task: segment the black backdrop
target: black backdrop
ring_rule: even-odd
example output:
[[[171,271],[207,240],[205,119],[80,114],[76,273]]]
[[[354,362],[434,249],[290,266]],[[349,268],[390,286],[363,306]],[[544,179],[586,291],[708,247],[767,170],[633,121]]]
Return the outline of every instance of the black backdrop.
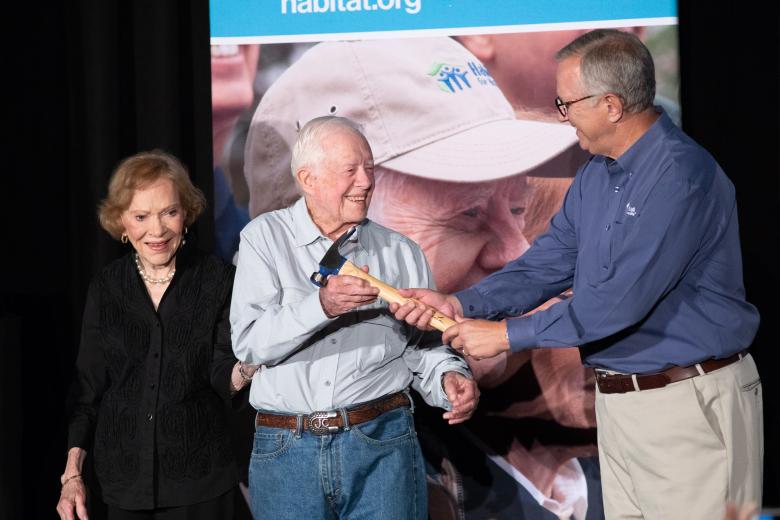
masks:
[[[208,2],[204,0],[57,1],[22,4],[15,16],[3,16],[9,34],[3,56],[6,100],[3,110],[3,140],[10,160],[0,185],[2,226],[0,314],[0,472],[0,518],[53,518],[65,456],[65,401],[78,341],[81,310],[88,281],[99,268],[122,251],[97,226],[94,208],[103,194],[110,171],[121,158],[142,149],[161,147],[181,157],[209,199],[212,191]],[[780,395],[780,378],[776,377],[780,331],[771,300],[778,288],[778,274],[772,263],[778,243],[780,181],[778,17],[759,0],[746,0],[723,10],[695,0],[679,0],[683,129],[713,153],[737,187],[746,285],[749,298],[762,312],[762,323],[753,351],[764,381],[766,426],[765,505],[780,507],[780,426],[776,403]],[[205,249],[213,246],[211,215],[207,213],[195,228],[195,238]]]

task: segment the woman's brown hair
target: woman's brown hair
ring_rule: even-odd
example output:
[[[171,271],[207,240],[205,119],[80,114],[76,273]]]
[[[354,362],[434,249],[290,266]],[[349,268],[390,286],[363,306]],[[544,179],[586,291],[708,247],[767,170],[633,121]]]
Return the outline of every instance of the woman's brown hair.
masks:
[[[162,178],[166,178],[172,181],[179,195],[182,208],[185,214],[185,225],[189,226],[199,217],[205,207],[206,203],[203,193],[192,184],[186,169],[178,159],[168,153],[158,150],[135,154],[123,160],[114,171],[109,182],[107,196],[101,202],[97,211],[100,224],[113,238],[119,239],[124,231],[120,216],[130,205],[136,190],[149,185]]]

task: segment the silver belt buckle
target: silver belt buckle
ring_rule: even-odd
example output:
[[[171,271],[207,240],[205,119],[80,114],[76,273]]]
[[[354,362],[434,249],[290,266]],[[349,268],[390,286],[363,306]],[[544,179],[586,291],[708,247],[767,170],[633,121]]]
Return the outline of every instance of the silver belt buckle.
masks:
[[[308,428],[310,432],[316,435],[323,435],[339,431],[339,427],[334,425],[330,425],[328,421],[338,415],[336,411],[331,411],[327,412],[321,411],[310,413],[307,417]]]

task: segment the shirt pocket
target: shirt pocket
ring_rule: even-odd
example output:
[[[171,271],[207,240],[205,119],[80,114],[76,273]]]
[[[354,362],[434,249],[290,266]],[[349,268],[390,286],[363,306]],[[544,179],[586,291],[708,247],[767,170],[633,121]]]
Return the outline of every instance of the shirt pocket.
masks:
[[[611,257],[613,261],[617,258],[627,242],[633,239],[633,235],[638,227],[640,216],[638,213],[633,216],[622,214],[618,215],[613,224],[613,234],[611,238]]]
[[[598,259],[596,280],[600,283],[604,283],[611,278],[614,272],[614,266],[615,262],[620,256],[627,242],[632,239],[633,232],[640,217],[635,208],[630,211],[635,214],[630,215],[624,212],[628,211],[625,206],[622,206],[613,220],[607,223],[607,236],[604,236],[598,248]]]
[[[406,344],[404,338],[399,336],[401,327],[399,323],[390,316],[387,308],[369,308],[357,311],[358,324],[356,329],[358,333],[356,339],[360,346],[357,350],[356,363],[359,370],[364,371],[374,370],[401,356]]]

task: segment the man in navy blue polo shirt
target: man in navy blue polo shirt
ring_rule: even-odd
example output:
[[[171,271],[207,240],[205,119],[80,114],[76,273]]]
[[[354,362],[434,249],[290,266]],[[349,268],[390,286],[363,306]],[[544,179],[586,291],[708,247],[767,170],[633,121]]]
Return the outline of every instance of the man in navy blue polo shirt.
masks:
[[[581,167],[549,229],[525,254],[470,288],[451,295],[416,289],[403,292],[427,305],[392,306],[397,318],[427,330],[433,307],[458,319],[442,339],[473,358],[492,357],[503,351],[579,345],[583,362],[597,371],[596,410],[606,518],[723,518],[727,501],[761,503],[763,440],[761,384],[753,359],[747,352],[760,322],[757,310],[745,300],[734,187],[710,154],[676,127],[663,111],[651,105],[655,94],[654,65],[649,52],[635,36],[614,30],[598,30],[584,34],[558,52],[556,105],[562,118],[576,128],[580,146],[593,156]],[[572,286],[573,296],[531,316],[523,314]]]

